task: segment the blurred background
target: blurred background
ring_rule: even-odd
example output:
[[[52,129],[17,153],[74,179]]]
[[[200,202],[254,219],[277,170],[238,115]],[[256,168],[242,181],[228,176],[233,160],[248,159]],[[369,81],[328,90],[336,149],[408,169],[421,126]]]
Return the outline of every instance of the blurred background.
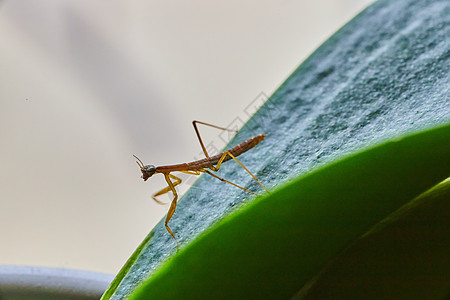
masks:
[[[201,158],[201,150],[191,124],[194,119],[225,126],[242,123],[248,120],[251,110],[259,105],[324,41],[372,1],[360,0],[274,1],[168,1],[4,0],[0,2],[0,206],[0,264],[43,266],[80,269],[115,274],[148,233],[166,213],[168,206],[161,206],[151,201],[151,194],[166,186],[161,174],[144,183],[132,154],[137,154],[146,164],[163,165],[190,161]],[[201,128],[206,141],[219,150],[226,144],[215,129]],[[181,194],[190,184],[184,184],[180,188]]]

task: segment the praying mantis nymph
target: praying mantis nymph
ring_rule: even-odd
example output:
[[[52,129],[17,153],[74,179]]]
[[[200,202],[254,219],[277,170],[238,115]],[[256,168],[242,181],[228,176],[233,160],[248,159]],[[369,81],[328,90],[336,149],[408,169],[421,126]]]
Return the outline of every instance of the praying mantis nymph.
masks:
[[[249,139],[230,149],[213,156],[209,156],[201,138],[197,127],[197,123],[228,131],[235,131],[229,129],[198,121],[192,121],[193,125],[201,146],[206,158],[191,162],[172,165],[161,166],[145,165],[136,155],[132,155],[137,159],[137,163],[142,173],[142,177],[145,182],[152,176],[159,173],[163,174],[168,185],[167,187],[159,191],[152,196],[153,200],[159,204],[165,204],[156,198],[172,190],[173,196],[170,207],[165,220],[165,226],[170,235],[173,237],[178,246],[178,242],[174,234],[168,224],[174,213],[176,208],[178,197],[175,187],[183,181],[170,172],[180,172],[198,176],[202,173],[206,173],[222,181],[232,185],[250,193],[254,194],[254,192],[222,178],[211,172],[215,172],[219,170],[223,162],[233,159],[241,166],[266,190],[263,184],[239,161],[236,157],[246,152],[254,147],[258,144],[265,138],[266,134],[261,134]]]

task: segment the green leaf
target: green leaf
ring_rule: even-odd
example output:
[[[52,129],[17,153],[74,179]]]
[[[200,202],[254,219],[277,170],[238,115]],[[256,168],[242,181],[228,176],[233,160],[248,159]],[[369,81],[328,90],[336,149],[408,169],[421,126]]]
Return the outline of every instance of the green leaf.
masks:
[[[406,204],[376,225],[342,253],[314,279],[301,290],[295,299],[380,299],[388,297],[392,299],[447,299],[450,293],[450,178]]]
[[[110,299],[110,298],[114,293],[121,282],[122,278],[128,273],[130,269],[136,261],[139,256],[139,255],[142,250],[147,244],[152,237],[154,233],[150,233],[139,246],[132,255],[127,261],[115,278],[111,283],[108,289],[103,294],[101,299]],[[134,283],[137,284],[138,282]]]
[[[450,3],[446,0],[382,0],[369,7],[334,35],[297,69],[257,112],[230,143],[229,148],[257,134],[264,133],[268,135],[262,143],[238,158],[265,184],[273,190],[284,183],[338,158],[406,133],[450,122],[450,107],[449,86],[450,60],[448,43],[450,15]],[[181,199],[170,225],[184,248],[212,224],[219,220],[235,207],[252,197],[234,187],[222,183],[211,177],[202,176]],[[123,299],[175,252],[175,244],[161,223],[152,230],[153,237],[142,243],[131,260],[118,275],[113,286],[108,290],[103,299]],[[217,175],[258,192],[259,187],[240,166],[228,161]],[[328,188],[322,183],[317,187],[317,194]],[[380,209],[376,205],[362,209]],[[245,112],[252,111],[253,103]]]
[[[350,244],[381,220],[414,198],[450,175],[450,125],[378,146],[322,168],[254,201],[242,209],[221,221],[167,262],[133,295],[132,299],[285,299],[292,297],[333,259]]]

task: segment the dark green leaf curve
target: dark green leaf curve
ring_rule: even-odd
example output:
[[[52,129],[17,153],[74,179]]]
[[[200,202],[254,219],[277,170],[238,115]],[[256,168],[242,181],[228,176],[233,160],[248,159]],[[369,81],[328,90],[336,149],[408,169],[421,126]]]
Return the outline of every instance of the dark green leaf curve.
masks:
[[[308,174],[266,196],[257,199],[221,221],[203,234],[165,264],[134,295],[133,299],[287,299],[293,296],[321,271],[342,251],[380,221],[423,192],[450,176],[450,125],[386,143],[351,156]]]
[[[338,256],[315,278],[300,291],[295,299],[411,299],[448,299],[450,293],[450,178],[409,202],[380,222]]]

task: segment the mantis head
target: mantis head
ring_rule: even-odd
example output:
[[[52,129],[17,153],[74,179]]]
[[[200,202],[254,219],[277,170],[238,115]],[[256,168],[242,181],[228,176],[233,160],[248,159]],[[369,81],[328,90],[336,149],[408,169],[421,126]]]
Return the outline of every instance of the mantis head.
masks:
[[[140,168],[140,169],[142,173],[141,179],[142,177],[144,181],[145,181],[153,175],[156,171],[156,167],[153,165],[144,165],[143,163],[137,156],[133,155],[137,160],[136,162]]]

